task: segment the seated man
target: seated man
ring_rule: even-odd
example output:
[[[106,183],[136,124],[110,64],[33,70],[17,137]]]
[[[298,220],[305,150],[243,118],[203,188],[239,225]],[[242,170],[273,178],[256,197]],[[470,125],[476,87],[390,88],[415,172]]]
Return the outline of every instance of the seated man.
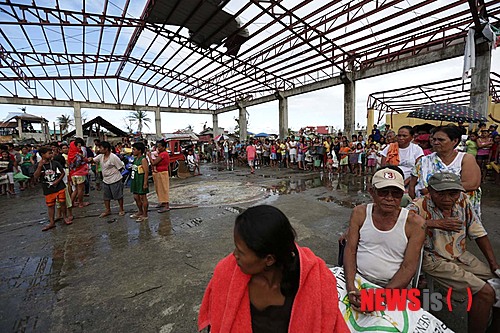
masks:
[[[357,272],[371,282],[386,288],[402,289],[408,286],[416,271],[421,250],[425,237],[425,223],[424,219],[400,206],[404,191],[404,182],[403,173],[397,166],[390,166],[379,170],[374,174],[369,192],[374,200],[372,204],[355,206],[351,216],[343,262],[349,301],[357,311],[360,305],[360,293],[355,286],[355,276]]]
[[[473,295],[472,305],[468,317],[468,332],[485,332],[487,327],[491,308],[495,301],[495,291],[485,280],[493,278],[495,270],[500,268],[495,258],[487,233],[476,214],[461,184],[460,177],[452,173],[435,173],[429,180],[428,185],[429,195],[418,199],[408,207],[426,220],[428,230],[424,250],[422,270],[444,286],[453,288],[453,294],[466,292],[466,288],[470,288]],[[478,246],[488,261],[489,267],[466,250],[465,236],[475,240]],[[494,308],[493,313],[492,332],[500,332],[500,312],[498,308]]]

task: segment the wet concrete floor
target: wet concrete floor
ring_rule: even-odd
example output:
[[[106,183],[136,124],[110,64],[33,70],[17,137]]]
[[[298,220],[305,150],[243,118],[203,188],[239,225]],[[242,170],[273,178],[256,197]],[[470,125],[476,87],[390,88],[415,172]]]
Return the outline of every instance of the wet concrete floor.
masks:
[[[113,206],[114,215],[99,220],[98,215],[102,211],[101,192],[93,191],[89,200],[93,205],[75,211],[76,218],[72,226],[58,224],[57,228],[42,233],[41,229],[47,221],[47,214],[40,188],[24,192],[12,198],[0,197],[0,242],[2,249],[0,260],[0,332],[195,332],[198,311],[202,296],[216,263],[233,250],[232,228],[236,215],[246,207],[263,203],[272,204],[283,210],[297,230],[299,245],[309,247],[329,264],[337,263],[337,238],[347,226],[352,207],[371,200],[366,190],[368,177],[330,176],[314,172],[306,173],[288,170],[261,169],[251,176],[246,168],[227,170],[224,166],[202,165],[202,176],[185,179],[172,179],[171,202],[180,207],[190,207],[159,214],[154,210],[155,194],[150,195],[150,221],[139,224],[127,216],[136,208],[132,197],[126,188],[125,205],[128,214],[124,217],[117,216],[117,207]],[[500,191],[493,186],[484,186],[483,218],[496,254],[500,259],[500,227],[498,223]],[[464,306],[459,305],[460,310],[452,314],[442,313],[436,314],[457,332],[464,332],[466,325]],[[471,244],[472,251],[479,254],[475,244]]]

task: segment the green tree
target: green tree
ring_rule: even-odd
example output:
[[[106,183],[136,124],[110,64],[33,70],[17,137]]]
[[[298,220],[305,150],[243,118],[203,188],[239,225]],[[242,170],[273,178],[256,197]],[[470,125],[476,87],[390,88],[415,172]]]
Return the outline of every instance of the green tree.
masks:
[[[138,110],[131,113],[128,118],[129,120],[138,124],[138,132],[142,133],[143,126],[146,126],[149,130],[149,126],[148,123],[152,121],[151,120],[147,115],[146,111]]]
[[[74,125],[73,119],[68,115],[62,115],[56,118],[61,129],[65,134],[68,132],[69,127]]]

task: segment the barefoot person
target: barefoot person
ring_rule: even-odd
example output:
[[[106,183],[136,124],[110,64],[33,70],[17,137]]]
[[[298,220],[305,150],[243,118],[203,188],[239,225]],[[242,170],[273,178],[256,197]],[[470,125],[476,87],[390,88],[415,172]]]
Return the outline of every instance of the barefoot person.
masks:
[[[134,161],[132,167],[132,174],[131,191],[134,195],[134,199],[138,208],[138,212],[130,216],[136,219],[136,222],[140,222],[147,221],[149,204],[148,203],[147,194],[149,191],[148,185],[149,167],[147,159],[144,155],[146,149],[144,143],[138,142],[133,144],[132,149],[132,153],[134,157]]]
[[[150,161],[153,166],[153,178],[155,189],[158,199],[158,204],[157,208],[159,208],[158,212],[161,213],[166,212],[170,210],[169,203],[169,175],[170,157],[168,151],[166,150],[167,144],[165,140],[161,140],[157,142],[157,156],[152,160],[151,155],[148,151],[148,156]]]
[[[90,160],[94,163],[99,163],[101,167],[103,180],[103,198],[105,207],[105,211],[98,216],[102,218],[111,214],[110,204],[111,200],[117,200],[119,205],[119,215],[124,217],[125,213],[123,203],[123,185],[121,172],[124,168],[124,163],[116,155],[112,153],[112,148],[109,142],[104,141],[100,143],[100,154]]]
[[[41,231],[46,231],[55,227],[55,205],[57,200],[60,203],[61,211],[66,225],[72,224],[72,221],[67,217],[66,202],[65,185],[63,181],[64,175],[65,175],[64,170],[60,163],[52,160],[53,154],[51,147],[40,147],[39,152],[42,159],[36,167],[34,178],[41,178],[42,187],[48,209],[49,221],[49,225],[45,226]]]

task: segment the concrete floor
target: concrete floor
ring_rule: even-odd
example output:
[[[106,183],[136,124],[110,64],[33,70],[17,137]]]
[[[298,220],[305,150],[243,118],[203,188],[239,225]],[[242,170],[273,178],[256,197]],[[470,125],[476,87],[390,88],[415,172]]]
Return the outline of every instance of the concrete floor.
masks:
[[[159,214],[151,207],[149,222],[140,224],[127,217],[119,217],[115,206],[115,214],[104,219],[97,218],[102,209],[101,192],[91,191],[90,207],[76,210],[74,224],[70,226],[59,225],[55,229],[42,233],[41,229],[48,218],[40,188],[24,192],[12,198],[0,197],[0,242],[2,249],[0,260],[1,279],[0,288],[0,332],[195,332],[199,307],[204,290],[218,261],[233,250],[232,230],[235,217],[243,208],[262,203],[272,204],[283,210],[297,230],[299,245],[309,247],[329,264],[337,263],[337,238],[347,226],[352,206],[371,200],[365,188],[367,179],[348,176],[328,178],[316,173],[302,173],[285,170],[257,170],[256,175],[250,175],[247,168],[226,171],[223,167],[207,164],[202,166],[202,176],[185,179],[172,179],[171,203],[197,206]],[[483,205],[484,223],[489,232],[497,256],[500,260],[499,187],[485,186]],[[465,332],[466,324],[464,307],[457,313],[436,314],[450,327],[457,332]],[[127,212],[133,212],[135,205],[127,188],[125,200]],[[150,202],[155,200],[153,192]]]

